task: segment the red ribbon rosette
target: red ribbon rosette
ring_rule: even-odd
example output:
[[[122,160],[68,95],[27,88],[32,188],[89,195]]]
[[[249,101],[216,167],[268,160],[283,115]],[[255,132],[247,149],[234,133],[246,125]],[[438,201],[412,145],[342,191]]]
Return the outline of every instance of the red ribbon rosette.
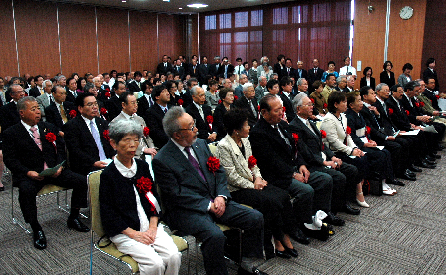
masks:
[[[221,98],[218,102],[218,104],[221,104],[222,102]]]
[[[234,100],[237,100],[238,98],[238,96],[236,95],[234,95]]]
[[[410,113],[407,109],[406,111],[406,115],[409,116],[410,114]]]
[[[182,106],[184,103],[183,99],[179,99],[178,102],[179,106]]]
[[[157,213],[157,210],[155,205],[149,197],[149,192],[153,198],[152,187],[153,183],[150,178],[142,177],[141,178],[137,180],[137,184],[136,186],[138,190],[142,195],[143,193],[151,205],[151,211]]]
[[[77,112],[75,110],[71,110],[69,113],[70,118],[73,118],[77,116]]]
[[[322,138],[326,138],[327,134],[326,131],[322,130],[320,130],[320,131]]]
[[[56,145],[55,142],[57,138],[55,134],[51,132],[48,132],[45,136],[46,140],[52,144],[56,150],[57,151]]]
[[[219,159],[214,157],[215,156],[210,156],[207,161],[207,165],[209,170],[210,171],[215,174],[215,172],[219,169],[220,165],[220,161]]]
[[[436,95],[436,98],[439,99],[440,99],[440,95]]]
[[[102,107],[100,110],[100,114],[102,115],[106,115],[108,112],[106,108]]]
[[[146,137],[149,135],[150,131],[151,130],[147,127],[144,127],[143,131],[143,135]]]
[[[109,91],[106,91],[105,94],[106,97],[109,98],[111,97],[111,95]]]
[[[314,105],[315,101],[314,98],[310,98],[310,100]]]
[[[351,129],[348,125],[346,129],[346,134],[349,135],[351,135]]]
[[[391,108],[388,109],[388,114],[391,115],[393,114],[393,109]]]
[[[103,137],[108,141],[110,141],[109,132],[109,130],[104,130],[103,133]]]
[[[424,102],[420,102],[420,106],[423,107],[425,106],[425,103]]]
[[[324,103],[323,105],[323,109],[326,109],[328,107],[327,103]]]
[[[297,144],[299,137],[297,133],[292,133],[292,136],[295,142],[295,143],[297,147]]]
[[[370,135],[371,131],[371,128],[368,126],[366,126],[366,135]]]
[[[210,130],[212,131],[213,116],[212,115],[208,115],[206,118],[206,120],[209,125]]]
[[[418,109],[420,107],[420,103],[416,102],[415,104]]]
[[[251,169],[255,166],[257,165],[257,161],[255,157],[251,155],[248,159],[248,168]]]

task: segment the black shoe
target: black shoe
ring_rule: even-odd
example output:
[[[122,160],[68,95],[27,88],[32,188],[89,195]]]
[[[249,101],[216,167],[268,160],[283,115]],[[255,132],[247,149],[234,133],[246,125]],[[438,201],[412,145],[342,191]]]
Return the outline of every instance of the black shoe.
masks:
[[[360,210],[356,208],[353,208],[350,204],[346,203],[341,211],[346,213],[349,214],[354,215],[358,215],[360,214]]]
[[[289,247],[284,246],[285,250],[285,252],[291,256],[292,257],[296,258],[298,257],[298,253],[296,249],[292,248],[287,248]]]
[[[407,173],[407,170],[409,170],[408,168],[405,173],[401,175],[398,176],[398,178],[399,178],[412,181],[416,181],[416,176],[415,176],[412,174]]]
[[[437,146],[439,151],[442,151],[445,147],[439,144],[438,146]]]
[[[5,187],[4,186],[0,186],[0,191],[4,191],[5,189]]]
[[[429,156],[435,159],[441,159],[441,156],[437,154],[430,154]]]
[[[434,165],[436,164],[435,159],[428,156],[427,155],[423,161],[427,162],[429,164]]]
[[[291,257],[291,255],[287,253],[287,251],[286,250],[282,251],[280,251],[276,249],[275,252],[276,256],[282,258],[286,259],[290,259]]]
[[[306,245],[308,245],[310,242],[310,238],[305,235],[298,227],[295,232],[289,233],[288,234],[290,237],[299,243]]]
[[[422,169],[421,169],[417,167],[413,164],[408,168],[410,169],[406,169],[406,171],[408,170],[412,172],[422,172]]]
[[[385,181],[389,184],[391,184],[400,186],[404,186],[406,185],[402,182],[395,179],[391,180],[387,179],[387,181]]]
[[[67,222],[67,226],[70,228],[80,232],[87,232],[91,230],[85,225],[81,222],[79,218],[73,218],[75,219],[69,218]]]
[[[34,247],[40,250],[46,249],[47,245],[47,241],[44,233],[43,230],[38,230],[40,231],[33,232],[33,241]]]
[[[437,167],[435,166],[437,165],[431,164],[426,160],[422,160],[424,161],[421,161],[420,165],[417,165],[423,168],[433,169]]]
[[[327,214],[328,216],[322,220],[322,222],[333,225],[337,226],[341,226],[345,225],[345,221],[340,218],[335,216],[333,213],[329,212]]]
[[[268,274],[264,272],[257,269],[258,268],[253,267],[252,271],[250,272],[240,267],[239,268],[237,274],[240,275],[248,275],[252,274],[259,275],[268,275]]]

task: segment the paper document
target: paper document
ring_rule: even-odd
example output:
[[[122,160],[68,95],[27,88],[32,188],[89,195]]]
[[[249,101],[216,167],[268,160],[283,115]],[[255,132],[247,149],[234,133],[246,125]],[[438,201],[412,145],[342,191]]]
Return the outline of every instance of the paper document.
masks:
[[[418,134],[420,130],[418,129],[416,130],[408,131],[403,133],[399,133],[404,136],[409,136],[413,135],[413,136]]]
[[[66,161],[64,160],[63,162],[56,166],[52,168],[48,168],[43,171],[40,174],[39,172],[39,176],[43,176],[43,177],[47,176],[51,176],[55,174],[58,170]]]
[[[425,127],[424,127],[423,131],[426,132],[435,133],[439,133],[435,130],[434,126],[430,125],[429,125]]]

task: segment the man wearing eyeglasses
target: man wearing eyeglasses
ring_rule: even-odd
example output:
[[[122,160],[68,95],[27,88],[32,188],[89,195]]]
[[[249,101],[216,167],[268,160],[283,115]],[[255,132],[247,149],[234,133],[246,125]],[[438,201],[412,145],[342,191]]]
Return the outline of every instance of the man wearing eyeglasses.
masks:
[[[61,130],[63,125],[69,121],[74,116],[70,115],[70,111],[75,110],[74,104],[72,102],[66,101],[67,94],[66,90],[62,87],[57,85],[51,89],[51,93],[54,99],[49,106],[45,108],[46,118],[47,122],[54,124],[58,128],[60,136],[64,137],[64,133]]]
[[[66,144],[69,152],[69,159],[72,170],[85,176],[92,171],[98,170],[106,167],[108,158],[109,160],[115,153],[109,142],[108,134],[106,131],[108,128],[108,123],[104,120],[98,117],[99,113],[99,109],[97,101],[95,97],[92,93],[80,93],[76,100],[76,105],[79,113],[76,117],[66,123],[62,128],[65,135]]]

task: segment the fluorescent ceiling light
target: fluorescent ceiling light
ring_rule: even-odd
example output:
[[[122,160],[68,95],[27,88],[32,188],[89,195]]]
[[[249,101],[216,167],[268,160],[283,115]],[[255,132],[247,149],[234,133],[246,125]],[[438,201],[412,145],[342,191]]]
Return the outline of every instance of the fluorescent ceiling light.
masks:
[[[205,4],[190,4],[186,6],[189,6],[187,7],[194,8],[203,8],[209,6]]]

